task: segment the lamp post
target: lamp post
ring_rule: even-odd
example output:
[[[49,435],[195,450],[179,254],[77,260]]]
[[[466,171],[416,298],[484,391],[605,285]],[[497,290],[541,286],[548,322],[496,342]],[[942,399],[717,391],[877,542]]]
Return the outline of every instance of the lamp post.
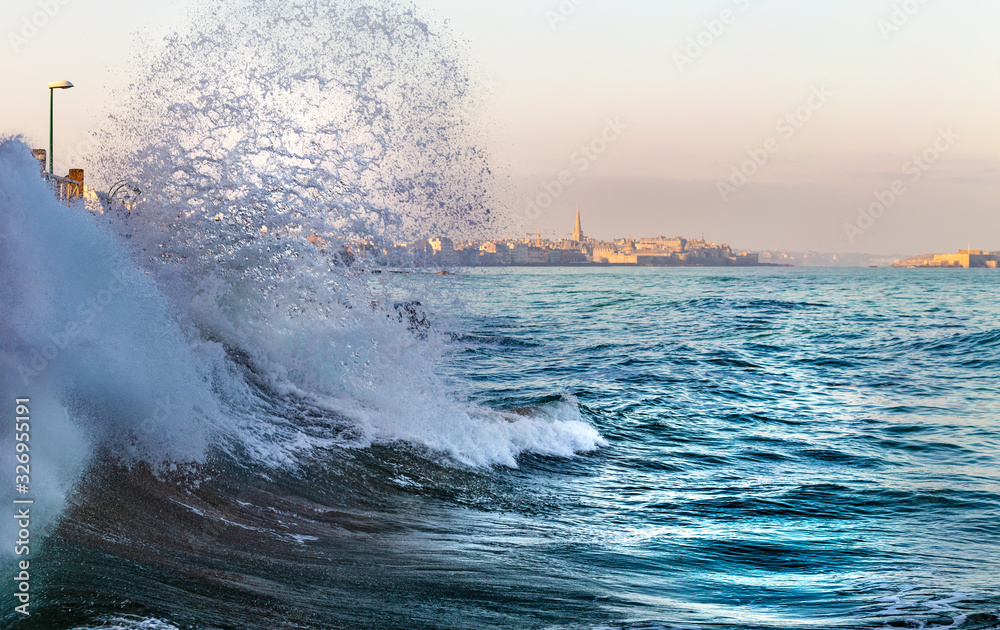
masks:
[[[49,174],[52,175],[54,168],[54,145],[53,141],[54,121],[54,89],[68,89],[74,87],[70,81],[60,81],[51,82],[47,85],[50,90],[50,132],[49,155]]]

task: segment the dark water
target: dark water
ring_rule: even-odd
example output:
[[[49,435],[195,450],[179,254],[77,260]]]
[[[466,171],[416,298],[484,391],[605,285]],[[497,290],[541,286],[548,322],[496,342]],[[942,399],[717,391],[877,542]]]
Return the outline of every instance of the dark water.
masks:
[[[395,278],[426,293],[433,324],[447,347],[440,370],[452,398],[553,419],[583,420],[597,429],[607,444],[572,457],[545,455],[545,436],[529,435],[516,467],[465,465],[413,441],[383,440],[363,449],[330,445],[305,451],[294,465],[274,467],[254,457],[217,453],[206,462],[162,474],[117,463],[112,452],[97,456],[38,554],[38,608],[26,622],[3,610],[3,626],[21,628],[697,628],[1000,628],[1000,371],[1000,275],[991,270],[543,270],[474,271],[443,277]],[[243,366],[258,404],[286,417],[310,436],[332,431],[322,408],[256,381],[252,366]]]
[[[980,627],[995,624],[998,610],[998,404],[996,363],[1000,346],[996,301],[999,277],[989,273],[934,273],[887,270],[793,270],[741,272],[633,270],[473,277],[465,281],[483,293],[478,333],[507,343],[473,342],[454,366],[475,377],[485,402],[500,404],[512,393],[563,391],[574,393],[611,445],[575,475],[559,476],[557,517],[549,521],[577,545],[560,556],[579,559],[575,571],[598,581],[607,600],[600,605],[620,619],[742,627],[856,626]]]

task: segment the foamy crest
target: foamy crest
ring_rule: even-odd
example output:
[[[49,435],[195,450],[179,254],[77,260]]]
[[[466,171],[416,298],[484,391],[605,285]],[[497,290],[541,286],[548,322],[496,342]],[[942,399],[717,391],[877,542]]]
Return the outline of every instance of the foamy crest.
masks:
[[[38,500],[36,512],[40,517],[59,513],[63,498],[98,445],[103,446],[127,462],[143,459],[155,467],[165,462],[197,461],[204,457],[210,433],[220,416],[207,384],[212,363],[199,353],[200,341],[189,342],[171,314],[167,302],[148,277],[137,269],[115,240],[81,207],[67,207],[56,200],[38,173],[38,166],[21,140],[0,138],[0,383],[4,400],[31,398],[32,486]],[[3,431],[3,462],[13,458],[13,433]]]
[[[575,402],[571,399],[516,412],[502,412],[478,406],[465,406],[439,395],[422,395],[417,391],[397,392],[385,396],[383,402],[361,406],[355,401],[328,401],[330,408],[352,419],[361,431],[361,438],[369,443],[403,441],[445,454],[466,465],[481,467],[497,465],[516,468],[518,457],[525,454],[570,458],[580,453],[592,452],[607,444],[595,428],[583,419]]]
[[[0,233],[4,234],[0,257],[0,299],[4,315],[0,328],[4,357],[13,370],[5,370],[6,384],[18,391],[39,393],[38,398],[60,402],[94,442],[127,441],[136,455],[168,459],[195,459],[203,455],[207,439],[203,430],[217,414],[207,383],[206,359],[196,351],[200,341],[190,342],[171,314],[171,308],[148,276],[139,270],[114,238],[80,207],[67,207],[57,201],[38,174],[37,165],[22,142],[7,139],[0,142]]]
[[[600,438],[578,419],[506,417],[449,400],[434,372],[441,345],[412,335],[387,294],[377,291],[361,271],[396,257],[390,243],[416,236],[501,230],[495,210],[502,185],[492,173],[489,148],[469,115],[482,91],[445,28],[422,20],[409,9],[387,1],[287,2],[235,2],[201,12],[190,29],[145,52],[130,83],[144,86],[142,94],[123,93],[104,137],[106,149],[101,166],[109,180],[121,177],[139,182],[144,197],[137,212],[112,214],[113,221],[142,251],[146,265],[206,339],[224,345],[270,393],[307,403],[274,403],[250,386],[216,387],[225,405],[242,425],[240,444],[269,462],[294,462],[298,452],[313,446],[405,439],[477,465],[510,464],[525,450],[564,455],[593,448]],[[325,432],[289,421],[304,405],[316,405],[332,415]]]
[[[177,626],[168,623],[155,618],[145,618],[127,615],[125,616],[117,616],[106,618],[96,621],[94,625],[83,626],[74,628],[73,630],[178,630]]]
[[[149,49],[134,62],[130,84],[144,87],[116,94],[92,177],[108,183],[123,179],[143,191],[139,203],[94,216],[54,202],[22,143],[8,140],[0,148],[3,213],[3,308],[14,315],[0,323],[5,365],[26,366],[32,392],[52,401],[92,448],[153,463],[201,461],[215,447],[272,465],[295,465],[303,450],[406,440],[468,464],[514,466],[522,452],[568,457],[604,443],[571,402],[525,414],[500,413],[453,400],[434,371],[444,345],[432,334],[415,336],[387,290],[377,289],[368,272],[381,264],[403,262],[391,244],[408,237],[496,231],[496,185],[487,148],[466,115],[478,92],[455,43],[444,30],[389,1],[289,2],[249,0],[203,10],[186,30]]]

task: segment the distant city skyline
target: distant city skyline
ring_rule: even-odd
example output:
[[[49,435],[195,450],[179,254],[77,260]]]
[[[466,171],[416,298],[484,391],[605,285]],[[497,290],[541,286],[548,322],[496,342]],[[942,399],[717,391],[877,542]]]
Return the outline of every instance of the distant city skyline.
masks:
[[[707,240],[703,234],[700,238],[648,236],[602,240],[588,236],[583,230],[581,213],[578,207],[572,232],[545,232],[546,239],[540,229],[536,236],[529,233],[517,238],[454,239],[442,236],[422,239],[396,247],[405,251],[404,256],[426,264],[481,266],[548,266],[615,265],[678,267],[696,266],[719,267],[755,267],[761,264],[757,253],[735,251],[729,244],[719,244]],[[382,253],[391,261],[402,252],[385,249]],[[553,239],[548,236],[563,237]]]
[[[1000,246],[1000,46],[994,37],[1000,5],[982,0],[961,3],[848,1],[826,5],[784,1],[739,0],[611,3],[599,1],[514,0],[503,4],[449,0],[415,0],[434,31],[449,30],[485,80],[484,114],[499,157],[498,172],[509,173],[514,189],[509,210],[519,231],[564,231],[580,205],[589,234],[602,240],[625,235],[709,234],[742,249],[918,254]],[[24,134],[33,146],[47,146],[47,81],[68,78],[78,87],[57,97],[56,157],[70,155],[100,122],[110,86],[126,78],[137,30],[153,41],[183,24],[191,0],[135,5],[119,0],[67,1],[10,0],[5,6],[8,26],[0,52],[8,98],[0,102],[0,132]]]
[[[960,249],[957,253],[926,252],[919,255],[802,251],[786,249],[752,251],[732,243],[715,243],[704,235],[660,234],[630,235],[607,239],[592,238],[583,230],[583,214],[578,206],[572,233],[537,230],[518,237],[498,235],[476,239],[454,239],[439,236],[396,244],[398,248],[412,252],[426,248],[426,256],[419,256],[425,263],[458,264],[478,266],[528,265],[541,264],[568,266],[585,264],[657,266],[727,266],[752,267],[760,265],[794,267],[937,267],[998,268],[1000,252],[971,248]],[[562,252],[562,256],[549,256],[550,252]]]

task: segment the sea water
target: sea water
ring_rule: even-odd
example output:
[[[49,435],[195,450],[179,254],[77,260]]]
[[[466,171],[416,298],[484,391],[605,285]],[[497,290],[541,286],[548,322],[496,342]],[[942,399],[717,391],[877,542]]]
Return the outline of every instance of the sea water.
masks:
[[[186,30],[144,49],[125,73],[144,93],[116,92],[87,169],[92,182],[125,182],[139,197],[94,212],[55,201],[23,141],[0,138],[0,405],[31,398],[31,493],[0,484],[0,501],[31,498],[30,617],[21,614],[9,589],[0,625],[18,629],[533,628],[996,628],[1000,611],[998,580],[998,281],[996,270],[550,268],[435,271],[382,255],[398,243],[428,232],[480,236],[516,231],[505,216],[504,181],[474,115],[475,75],[448,29],[390,1],[232,1],[202,9]],[[4,542],[2,580],[16,586],[19,556]],[[15,437],[0,433],[3,467],[13,475]],[[12,543],[19,535],[17,520],[4,518],[0,536]]]
[[[1000,623],[996,563],[1000,553],[1000,451],[996,277],[991,270],[669,269],[465,270],[449,276],[393,276],[390,284],[423,294],[444,350],[438,368],[445,394],[485,422],[516,424],[523,413],[533,423],[506,435],[514,460],[464,462],[427,438],[404,434],[365,445],[313,444],[293,464],[278,466],[220,454],[173,474],[99,461],[79,483],[63,516],[40,549],[38,609],[30,620],[5,619],[18,628],[551,627],[584,628],[994,628]],[[294,393],[260,391],[304,440],[317,438],[333,412]],[[494,453],[496,434],[482,433],[475,441]],[[399,423],[431,433],[401,409]],[[490,409],[520,411],[486,419]]]

